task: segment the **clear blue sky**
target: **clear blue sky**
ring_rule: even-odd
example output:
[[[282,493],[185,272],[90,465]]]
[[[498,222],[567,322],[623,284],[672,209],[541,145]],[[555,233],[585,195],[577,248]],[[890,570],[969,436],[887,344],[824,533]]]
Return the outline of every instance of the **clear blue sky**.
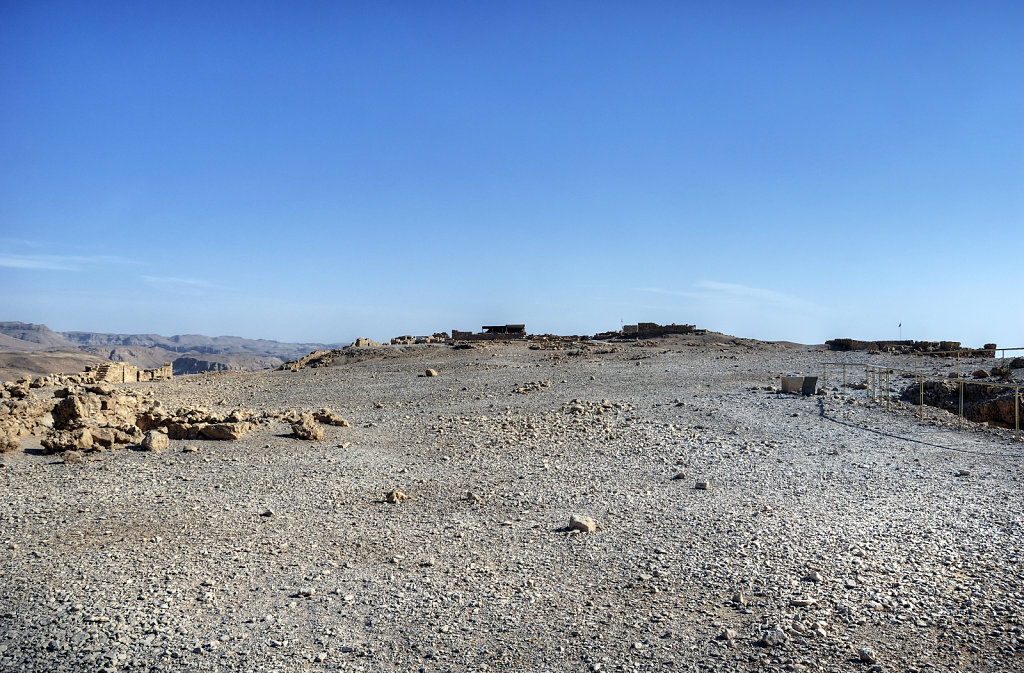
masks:
[[[41,322],[60,330],[219,334],[332,342],[524,321],[531,332],[592,333],[639,321],[688,323],[741,336],[815,343],[831,337],[897,338],[941,339],[1024,346],[1021,282],[1024,217],[1024,2],[1003,2],[115,2],[0,1],[0,319]]]

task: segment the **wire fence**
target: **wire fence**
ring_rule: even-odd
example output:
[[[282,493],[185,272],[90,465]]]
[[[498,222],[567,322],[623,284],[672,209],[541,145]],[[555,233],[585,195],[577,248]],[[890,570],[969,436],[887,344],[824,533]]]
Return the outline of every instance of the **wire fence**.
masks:
[[[962,379],[961,362],[969,352],[971,357],[978,357],[969,351],[937,351],[925,353],[914,354],[915,358],[913,370],[872,363],[854,362],[823,362],[823,387],[828,388],[829,367],[842,368],[842,392],[844,396],[848,394],[849,386],[848,380],[851,369],[857,374],[858,381],[860,370],[864,371],[863,387],[872,401],[884,400],[886,409],[891,409],[892,391],[892,375],[898,375],[904,378],[916,378],[918,387],[918,414],[920,419],[924,419],[925,393],[925,382],[931,380],[948,382],[954,377],[958,385],[958,423],[962,427],[964,420],[964,408],[965,386],[983,386],[1006,389],[1013,392],[1014,439],[1020,441],[1021,408],[1022,392],[1024,384]],[[926,373],[919,358],[928,356],[945,357],[949,358],[956,357],[956,367],[955,376]],[[1024,348],[1004,348],[995,350],[1002,351],[1002,371],[1007,372],[1005,357],[1007,351],[1022,351]]]

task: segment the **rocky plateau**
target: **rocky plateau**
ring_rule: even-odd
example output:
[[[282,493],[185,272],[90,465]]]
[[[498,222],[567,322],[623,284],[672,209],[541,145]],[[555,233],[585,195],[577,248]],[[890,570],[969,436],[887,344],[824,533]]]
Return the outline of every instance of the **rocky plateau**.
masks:
[[[618,342],[480,343],[458,349],[442,344],[372,347],[261,372],[210,372],[145,383],[92,385],[41,376],[3,385],[0,402],[0,671],[879,671],[1018,671],[1024,669],[1024,445],[1009,427],[959,421],[948,409],[918,408],[895,381],[880,395],[864,386],[862,362],[909,370],[908,355],[843,352],[706,334]],[[779,394],[781,375],[821,376],[817,396]],[[937,359],[923,363],[935,376],[947,376],[951,363]],[[848,364],[846,388],[834,365],[823,377],[823,361]],[[979,359],[964,370],[991,370],[999,364]]]

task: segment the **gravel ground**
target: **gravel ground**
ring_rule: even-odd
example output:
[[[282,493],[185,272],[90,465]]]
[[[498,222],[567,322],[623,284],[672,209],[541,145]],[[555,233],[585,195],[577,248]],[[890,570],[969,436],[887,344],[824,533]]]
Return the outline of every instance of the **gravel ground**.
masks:
[[[0,671],[154,670],[238,671],[592,671],[749,670],[1014,671],[1024,669],[1022,445],[1004,430],[976,426],[958,432],[953,416],[930,409],[919,422],[916,407],[868,402],[864,390],[806,398],[769,392],[781,373],[820,374],[822,360],[858,362],[870,356],[711,337],[532,351],[522,343],[461,350],[432,346],[381,349],[337,367],[275,372],[195,375],[143,386],[166,405],[307,411],[329,406],[353,423],[351,428],[327,427],[323,442],[299,441],[285,425],[265,427],[237,442],[173,441],[168,452],[114,451],[72,466],[33,449],[0,457]],[[597,521],[594,533],[567,530],[572,515]],[[393,490],[409,497],[394,504],[384,499]]]

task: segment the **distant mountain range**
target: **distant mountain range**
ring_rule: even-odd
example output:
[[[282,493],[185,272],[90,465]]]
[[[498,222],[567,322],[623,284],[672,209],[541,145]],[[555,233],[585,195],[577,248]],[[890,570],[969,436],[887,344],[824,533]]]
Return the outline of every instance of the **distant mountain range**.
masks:
[[[247,339],[233,336],[177,335],[95,333],[78,331],[56,332],[44,325],[10,321],[0,323],[0,380],[8,380],[24,375],[39,375],[58,372],[73,373],[82,370],[85,365],[104,360],[130,363],[143,368],[153,368],[172,361],[176,375],[233,369],[253,371],[274,368],[286,361],[297,359],[314,351],[341,347],[343,344],[286,343],[262,339]]]

